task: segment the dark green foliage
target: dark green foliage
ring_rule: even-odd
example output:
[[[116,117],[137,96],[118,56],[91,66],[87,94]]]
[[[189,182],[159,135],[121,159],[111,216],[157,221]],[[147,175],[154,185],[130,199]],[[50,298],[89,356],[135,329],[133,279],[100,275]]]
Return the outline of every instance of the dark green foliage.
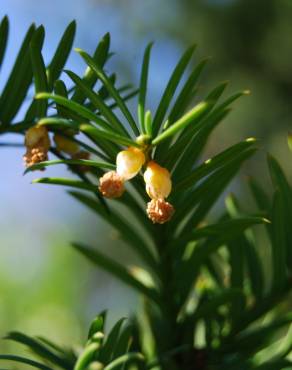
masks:
[[[45,339],[38,337],[33,337],[17,332],[12,332],[7,335],[5,339],[17,342],[25,346],[35,355],[42,359],[43,363],[19,356],[9,355],[0,355],[0,360],[5,360],[27,364],[37,369],[50,370],[57,368],[59,369],[72,370],[101,369],[113,369],[120,370],[124,369],[125,364],[145,362],[142,354],[135,352],[130,352],[132,345],[132,325],[124,319],[119,320],[113,327],[107,336],[104,332],[104,326],[106,317],[106,313],[102,313],[93,320],[90,328],[87,341],[82,351],[78,353],[75,350],[61,347]],[[94,367],[98,364],[104,367]]]
[[[59,80],[72,48],[76,30],[76,26],[75,22],[71,22],[68,26],[63,35],[50,62],[47,65],[42,56],[42,50],[45,39],[45,31],[43,26],[36,28],[35,24],[30,27],[24,39],[9,77],[0,95],[0,134],[4,134],[8,132],[23,133],[23,130],[35,124],[38,119],[48,115],[48,103],[44,100],[33,100],[28,107],[23,120],[16,123],[13,121],[22,106],[26,108],[25,101],[29,90],[34,83],[34,92],[46,92],[50,93],[56,91],[68,97],[67,89],[64,83]],[[93,58],[100,67],[104,66],[109,57],[110,37],[107,33],[98,44],[95,52]],[[9,22],[7,17],[4,17],[0,24],[0,68],[4,59],[8,38]],[[86,95],[76,86],[74,85],[69,87],[71,99],[76,103],[83,104],[86,99]],[[94,88],[97,78],[91,69],[87,68],[82,80],[89,88]],[[125,99],[131,98],[135,91],[129,90],[129,86],[122,86],[119,90],[127,92]],[[57,111],[61,116],[71,118],[75,116],[62,109]],[[107,89],[102,87],[99,92],[106,100],[109,96]],[[94,111],[96,108],[89,105],[89,112]],[[115,107],[114,103],[111,108]]]
[[[30,59],[30,50],[29,46],[35,31],[35,27],[33,24],[29,29],[25,37],[22,45],[20,49],[16,60],[9,77],[3,90],[1,93],[0,102],[0,114],[1,130],[5,127],[9,126],[20,108],[25,98],[32,81],[32,67]],[[4,33],[7,31],[4,27],[0,30]]]
[[[194,51],[194,47],[187,50],[178,63],[153,114],[147,110],[147,86],[151,44],[147,46],[142,65],[138,101],[138,124],[125,102],[136,90],[116,86],[116,75],[105,72],[104,65],[109,58],[110,37],[108,33],[100,42],[93,57],[81,50],[77,50],[88,66],[82,78],[71,71],[65,71],[74,84],[69,90],[59,78],[73,43],[75,27],[73,22],[66,31],[49,66],[45,67],[41,51],[44,34],[43,28],[31,29],[21,53],[27,58],[26,51],[30,49],[31,64],[27,60],[28,69],[34,76],[36,99],[31,105],[29,117],[40,118],[39,124],[47,127],[50,132],[57,132],[68,138],[68,130],[81,137],[69,137],[96,157],[89,160],[70,159],[52,146],[51,151],[60,158],[31,166],[26,172],[60,164],[66,164],[78,178],[41,178],[33,182],[66,186],[74,189],[69,194],[117,230],[121,239],[139,256],[141,266],[124,266],[92,247],[76,242],[72,246],[95,265],[110,273],[143,295],[143,308],[137,315],[131,329],[120,319],[105,339],[104,334],[105,312],[96,318],[90,328],[88,342],[79,356],[43,340],[26,336],[20,333],[11,333],[7,337],[26,345],[46,363],[29,362],[34,368],[50,369],[56,367],[78,370],[109,369],[154,369],[159,370],[212,369],[288,369],[291,364],[287,358],[291,350],[291,339],[285,331],[292,320],[291,314],[281,313],[279,304],[286,299],[291,289],[292,249],[291,225],[292,215],[292,197],[291,188],[280,166],[273,157],[268,159],[274,189],[272,200],[255,180],[250,180],[251,189],[259,209],[248,215],[235,196],[228,196],[221,215],[210,222],[208,215],[241,168],[242,164],[257,151],[255,138],[249,138],[226,149],[202,163],[201,155],[212,132],[230,111],[230,105],[247,91],[239,92],[219,102],[227,83],[220,83],[209,93],[198,98],[199,103],[190,109],[194,96],[198,94],[197,81],[206,61],[202,61],[191,70],[184,84],[178,89]],[[172,173],[173,189],[169,199],[176,211],[171,221],[162,225],[152,225],[146,215],[144,205],[147,199],[141,174],[132,181],[133,189],[127,190],[121,198],[107,202],[99,195],[97,179],[108,169],[115,169],[116,154],[125,146],[147,147],[147,159],[153,158]],[[16,65],[10,81],[0,100],[13,99],[9,109],[15,113],[12,85],[23,83],[26,93],[29,83],[21,78],[23,71]],[[270,244],[259,245],[255,226],[263,224]],[[0,28],[0,57],[6,43],[7,23],[5,18]],[[10,126],[13,114],[4,112],[2,128]],[[30,124],[27,120],[13,127],[19,133]],[[3,355],[2,359],[27,362],[32,360]],[[127,219],[112,202],[127,209]],[[271,256],[263,262],[262,253],[271,248]],[[57,107],[57,114],[51,116],[48,107]],[[90,173],[80,171],[80,165],[89,167]],[[271,265],[272,274],[268,274],[264,263]],[[97,81],[102,85],[97,91],[95,86]],[[133,223],[134,218],[139,226]]]
[[[54,83],[59,77],[71,51],[75,33],[75,22],[70,24],[65,32],[54,56],[47,69],[42,56],[42,49],[45,36],[45,31],[42,25],[37,29],[33,24],[29,29],[20,50],[8,80],[1,94],[0,101],[1,112],[0,115],[0,122],[2,123],[1,134],[10,131],[15,131],[12,126],[14,118],[22,105],[24,104],[26,96],[31,85],[34,79],[35,92],[44,91],[52,91]],[[32,102],[25,115],[25,120],[21,122],[18,131],[33,124],[35,119],[46,115],[47,111],[47,102]],[[8,29],[9,23],[6,17],[2,21],[0,28],[0,66],[4,56],[7,42]]]

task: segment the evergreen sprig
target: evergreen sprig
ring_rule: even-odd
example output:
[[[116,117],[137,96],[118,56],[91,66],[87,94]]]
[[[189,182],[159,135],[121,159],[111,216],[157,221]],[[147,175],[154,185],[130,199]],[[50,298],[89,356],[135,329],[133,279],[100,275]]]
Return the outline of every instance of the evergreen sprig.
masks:
[[[207,60],[195,65],[183,82],[195,48],[191,47],[183,55],[177,64],[154,112],[147,110],[147,90],[152,44],[147,45],[142,64],[139,90],[116,87],[116,75],[108,73],[104,66],[110,56],[110,38],[108,34],[100,41],[93,57],[82,50],[76,49],[87,66],[84,76],[79,76],[72,71],[66,71],[73,84],[68,89],[60,77],[74,40],[75,26],[73,22],[66,30],[51,62],[46,66],[41,53],[44,36],[44,27],[30,28],[10,77],[0,97],[1,134],[12,131],[22,133],[29,127],[37,123],[79,145],[93,155],[94,159],[71,159],[55,145],[50,150],[60,158],[35,164],[25,172],[38,170],[64,163],[77,176],[68,178],[39,178],[33,182],[68,186],[71,196],[119,231],[120,238],[140,257],[140,266],[124,266],[113,258],[105,256],[96,248],[76,242],[71,245],[96,266],[105,270],[140,293],[143,298],[143,307],[137,312],[130,325],[124,325],[123,319],[117,322],[107,337],[104,336],[104,314],[99,315],[93,322],[85,348],[79,353],[62,348],[42,338],[33,338],[18,332],[9,333],[7,338],[26,345],[41,361],[12,355],[1,355],[0,359],[26,363],[33,367],[46,370],[58,368],[77,370],[144,369],[178,370],[189,369],[251,369],[289,369],[292,365],[288,358],[291,351],[291,335],[287,329],[292,319],[291,313],[280,306],[291,291],[292,247],[291,231],[292,205],[291,187],[276,159],[269,157],[268,162],[274,189],[271,198],[255,179],[250,179],[250,186],[258,208],[253,214],[247,214],[235,195],[228,196],[222,214],[210,223],[207,216],[239,171],[243,163],[255,153],[257,146],[255,138],[249,138],[228,148],[203,163],[200,158],[211,133],[229,113],[231,104],[247,91],[242,91],[220,101],[226,86],[225,82],[218,84],[208,95],[199,97],[198,80]],[[152,224],[142,206],[147,198],[141,176],[136,177],[121,198],[111,201],[102,198],[98,189],[98,180],[108,169],[115,170],[117,154],[127,146],[145,150],[147,157],[163,165],[171,172],[173,188],[169,198],[176,210],[172,220],[162,225]],[[22,104],[33,78],[36,95],[23,121],[14,124],[13,119]],[[0,26],[0,63],[6,47],[8,21],[5,17]],[[126,100],[138,93],[137,120],[128,107]],[[259,241],[255,234],[255,225],[264,225],[269,243]],[[120,203],[127,208],[129,215],[127,219],[112,202]],[[272,257],[263,259],[262,254],[270,248]],[[266,271],[265,264],[271,265],[270,271]],[[52,114],[51,107],[55,107],[57,113]],[[195,97],[199,102],[193,107]]]

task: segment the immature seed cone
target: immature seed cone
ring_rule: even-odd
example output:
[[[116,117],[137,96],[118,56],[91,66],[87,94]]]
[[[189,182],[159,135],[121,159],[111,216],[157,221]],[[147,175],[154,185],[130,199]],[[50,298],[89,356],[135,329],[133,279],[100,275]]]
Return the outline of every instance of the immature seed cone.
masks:
[[[58,150],[70,155],[74,155],[74,154],[78,153],[79,149],[79,145],[77,143],[70,139],[66,137],[56,133],[54,136],[54,141]]]
[[[171,191],[172,187],[171,177],[169,172],[167,169],[160,166],[154,161],[150,161],[147,165],[147,169],[144,173],[144,179],[146,186],[146,191],[151,199],[163,199],[168,197]]]
[[[99,189],[102,195],[107,198],[116,198],[120,197],[123,193],[125,189],[124,188],[124,182],[121,176],[119,175],[114,171],[110,171],[110,172],[105,173],[100,179]]]
[[[25,145],[27,149],[26,153],[23,157],[25,164],[28,167],[32,165],[37,163],[42,162],[48,159],[48,153],[50,146],[50,140],[47,129],[43,126],[36,126],[27,130],[25,137]]]
[[[50,139],[48,133],[48,132],[45,126],[35,126],[30,128],[26,131],[25,138],[25,144],[26,148],[30,149],[39,147],[43,147],[44,149],[48,151],[50,147]]]
[[[145,162],[145,156],[143,152],[139,149],[134,147],[130,147],[125,150],[119,152],[116,158],[116,163],[117,173],[125,180],[123,181],[129,180],[136,176],[141,169],[143,165]]]
[[[152,199],[147,205],[147,214],[150,220],[154,223],[162,224],[170,220],[174,212],[174,207],[169,203],[163,199]]]

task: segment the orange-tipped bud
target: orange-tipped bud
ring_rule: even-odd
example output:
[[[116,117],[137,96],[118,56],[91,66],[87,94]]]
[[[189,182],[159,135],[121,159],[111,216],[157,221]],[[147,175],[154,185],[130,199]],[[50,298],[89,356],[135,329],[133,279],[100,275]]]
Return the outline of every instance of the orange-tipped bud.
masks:
[[[154,161],[150,161],[147,165],[147,168],[144,174],[144,178],[146,185],[146,189],[147,193],[151,199],[164,199],[168,197],[170,193],[172,188],[172,184],[170,174],[167,169],[160,166]]]
[[[154,223],[162,224],[170,220],[174,212],[174,207],[169,203],[162,199],[152,199],[147,205],[147,214],[150,220]]]
[[[32,165],[37,163],[42,162],[48,159],[48,153],[50,146],[50,140],[47,129],[43,126],[36,126],[27,130],[25,137],[25,145],[27,149],[26,153],[23,157],[25,164],[28,167]]]
[[[77,143],[70,139],[66,137],[59,134],[55,134],[54,137],[54,141],[58,150],[68,154],[71,155],[77,154],[79,150],[79,146]]]
[[[100,179],[99,189],[102,195],[107,198],[116,198],[120,197],[123,193],[125,189],[124,188],[124,182],[120,175],[118,174],[114,171],[110,171],[110,172],[105,173]]]
[[[103,196],[110,198],[115,198],[119,197],[123,194],[124,190],[124,182],[136,176],[145,162],[145,157],[144,153],[140,150],[133,147],[129,147],[129,148],[118,153],[116,160],[117,171],[111,171],[105,174],[100,180],[100,184],[99,189]]]
[[[46,151],[41,147],[39,148],[37,148],[27,149],[27,151],[23,157],[26,167],[28,167],[41,162],[48,160],[48,158],[47,151]]]
[[[134,147],[129,147],[129,148],[118,153],[116,160],[117,170],[117,174],[125,181],[130,179],[137,175],[140,170],[145,162],[145,156],[143,152],[139,149]]]
[[[167,169],[160,166],[154,161],[150,161],[147,165],[147,168],[144,174],[144,178],[146,185],[146,189],[147,193],[152,200],[147,204],[147,216],[151,219],[153,223],[157,223],[162,224],[170,220],[174,212],[174,207],[169,203],[164,200],[169,196],[172,188],[171,176]]]

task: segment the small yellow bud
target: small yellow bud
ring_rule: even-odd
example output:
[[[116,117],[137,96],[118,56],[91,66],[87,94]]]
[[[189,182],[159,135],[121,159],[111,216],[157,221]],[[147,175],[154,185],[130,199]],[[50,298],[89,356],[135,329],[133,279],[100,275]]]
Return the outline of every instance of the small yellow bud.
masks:
[[[174,210],[173,206],[169,203],[162,199],[152,199],[147,205],[147,214],[150,220],[154,223],[162,224],[170,220],[174,212]]]
[[[27,130],[25,137],[25,145],[27,149],[26,153],[23,157],[25,164],[28,167],[32,165],[37,163],[42,162],[48,159],[48,153],[50,146],[50,140],[48,132],[45,126],[36,126]]]
[[[79,150],[79,146],[77,143],[70,139],[61,135],[56,133],[54,136],[54,141],[58,150],[68,154],[71,155],[72,155],[76,154]]]
[[[195,288],[199,290],[200,291],[206,290],[212,288],[212,285],[210,280],[205,277],[201,276],[197,279],[195,286]]]
[[[141,135],[136,138],[136,142],[144,148],[147,148],[151,143],[151,137],[148,135],[142,134],[144,135]]]
[[[124,182],[120,175],[118,174],[114,171],[110,171],[103,175],[100,179],[99,189],[102,195],[107,198],[116,198],[120,197],[123,193],[125,189],[124,188]]]
[[[102,370],[104,369],[104,365],[101,362],[95,361],[91,363],[90,362],[88,369],[89,370]]]
[[[125,181],[130,179],[137,175],[141,168],[145,162],[145,155],[140,149],[132,147],[129,147],[129,148],[118,153],[116,160],[117,170],[117,174]]]
[[[129,147],[129,148],[118,153],[116,160],[117,171],[111,171],[105,174],[100,180],[100,184],[99,189],[103,196],[110,198],[115,198],[119,197],[123,194],[124,190],[124,182],[134,177],[139,172],[145,161],[145,156],[143,152],[137,148]]]
[[[147,216],[151,219],[153,223],[157,223],[162,224],[170,220],[174,212],[174,207],[169,203],[164,200],[169,196],[172,188],[171,176],[167,169],[160,166],[154,161],[151,161],[147,164],[147,168],[144,174],[144,178],[146,185],[146,189],[147,193],[152,200],[147,204]]]
[[[28,129],[25,135],[25,146],[28,148],[34,148],[40,146],[40,145],[49,150],[50,146],[50,141],[47,129],[43,126],[35,126]]]
[[[147,168],[144,174],[144,178],[146,185],[146,189],[147,193],[151,199],[164,199],[168,197],[170,193],[172,188],[172,184],[170,174],[167,169],[160,166],[154,161],[150,161],[147,165]]]

